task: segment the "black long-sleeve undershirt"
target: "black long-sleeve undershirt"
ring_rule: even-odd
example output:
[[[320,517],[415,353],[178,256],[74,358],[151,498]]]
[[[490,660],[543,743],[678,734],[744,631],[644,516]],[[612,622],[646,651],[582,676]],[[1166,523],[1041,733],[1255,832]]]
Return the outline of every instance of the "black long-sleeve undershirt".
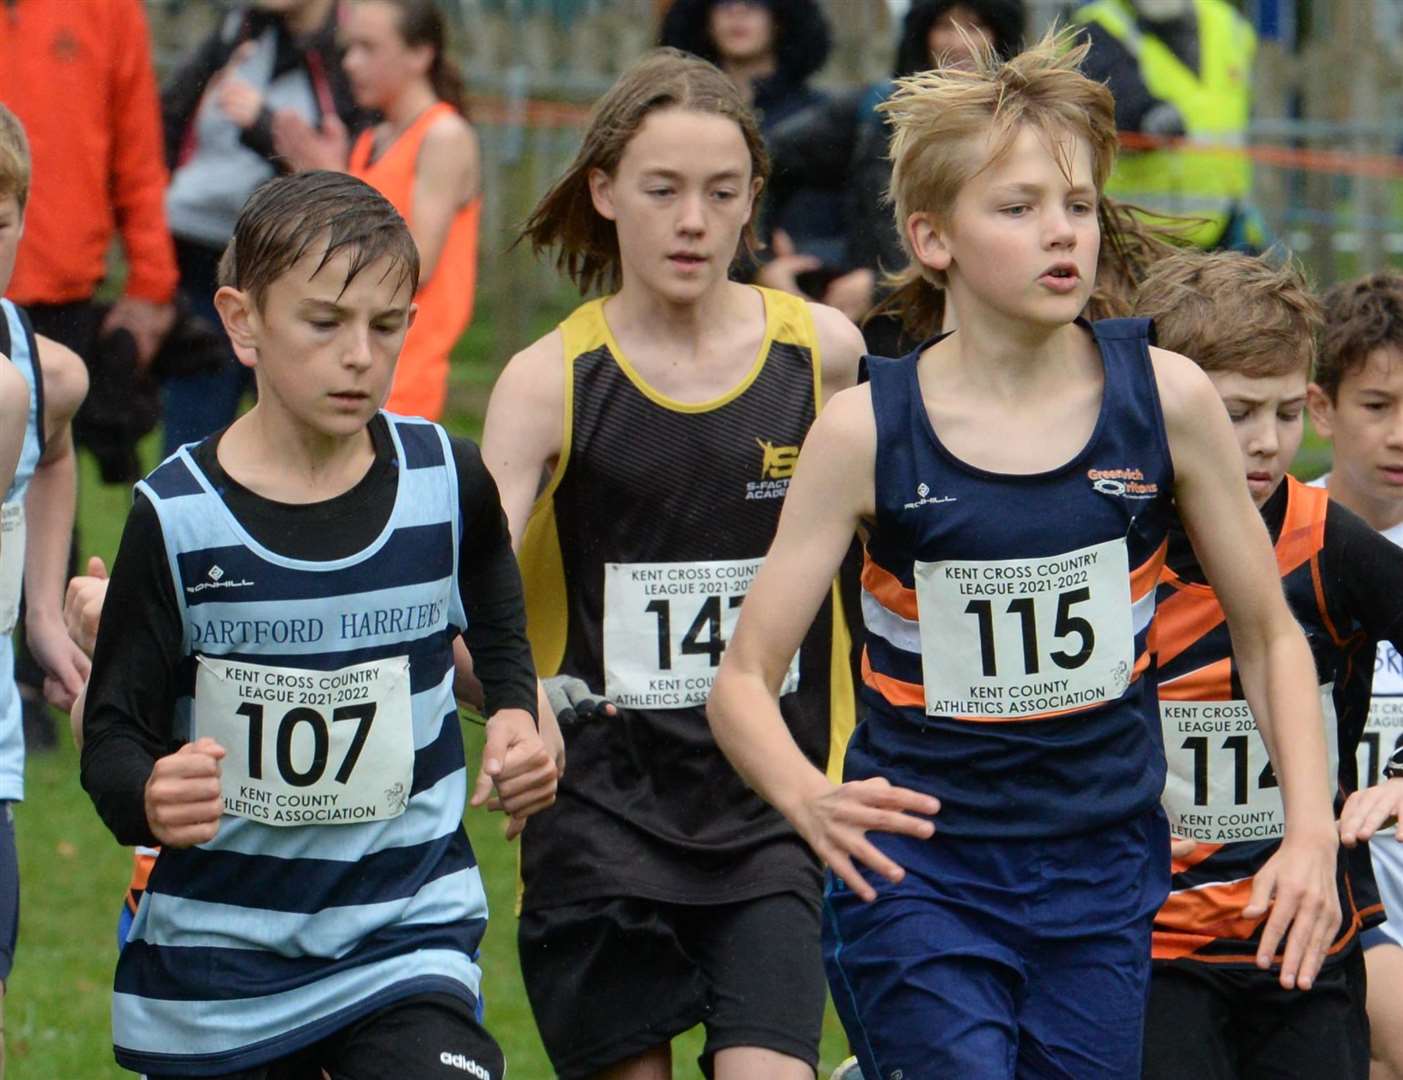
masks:
[[[81,779],[106,824],[123,844],[154,844],[144,808],[144,787],[156,760],[179,747],[172,730],[176,671],[183,654],[181,617],[155,507],[139,493],[128,518],[112,571],[95,650],[85,707]],[[452,442],[462,528],[458,570],[460,594],[469,621],[464,637],[484,690],[488,714],[510,707],[536,712],[535,673],[526,636],[522,584],[497,490],[475,444],[455,438]],[[240,524],[260,543],[284,557],[324,561],[348,557],[368,546],[385,527],[395,501],[397,467],[386,421],[379,416],[369,425],[376,456],[364,478],[345,494],[302,506],[265,500],[229,477],[217,462],[217,435],[195,449],[195,458]]]

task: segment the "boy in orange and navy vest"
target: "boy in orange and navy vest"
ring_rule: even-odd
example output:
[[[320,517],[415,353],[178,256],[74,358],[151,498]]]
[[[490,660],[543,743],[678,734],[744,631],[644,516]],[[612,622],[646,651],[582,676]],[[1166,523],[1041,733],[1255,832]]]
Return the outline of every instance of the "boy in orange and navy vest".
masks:
[[[1377,920],[1379,910],[1364,850],[1341,849],[1337,878],[1343,917],[1316,983],[1310,990],[1286,989],[1256,962],[1264,920],[1241,915],[1255,875],[1278,848],[1285,823],[1277,781],[1242,689],[1236,658],[1218,597],[1207,583],[1184,532],[1172,532],[1158,591],[1156,635],[1161,719],[1168,770],[1164,802],[1176,838],[1171,893],[1154,921],[1152,978],[1144,1050],[1146,1080],[1192,1075],[1212,1080],[1273,1075],[1368,1077],[1370,1052],[1359,929]],[[1214,382],[1234,424],[1248,486],[1272,537],[1286,597],[1312,648],[1338,798],[1357,788],[1355,754],[1368,712],[1368,680],[1352,676],[1371,667],[1377,641],[1403,639],[1403,552],[1326,494],[1285,474],[1303,437],[1303,416],[1322,312],[1297,268],[1232,253],[1182,253],[1158,262],[1141,287],[1135,314],[1153,318],[1160,346],[1194,357]]]

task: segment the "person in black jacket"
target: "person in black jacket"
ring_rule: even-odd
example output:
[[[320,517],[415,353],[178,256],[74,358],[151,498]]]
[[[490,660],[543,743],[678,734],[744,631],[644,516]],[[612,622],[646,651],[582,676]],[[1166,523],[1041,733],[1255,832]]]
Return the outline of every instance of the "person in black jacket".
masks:
[[[830,26],[816,0],[674,0],[663,21],[659,44],[688,51],[717,65],[732,79],[753,105],[768,144],[771,133],[797,115],[825,105],[830,97],[808,83],[827,61],[831,48]],[[843,191],[811,167],[790,187],[781,206],[768,197],[762,213],[761,237],[772,249],[782,273],[787,264],[783,254],[799,250],[804,267],[841,267],[846,263]],[[760,283],[800,292],[792,277],[771,281],[767,265],[757,267],[742,261],[741,275],[755,275]]]
[[[780,216],[797,192],[818,182],[830,185],[842,200],[844,273],[827,280],[818,298],[860,321],[880,294],[882,274],[905,267],[906,259],[887,198],[890,164],[886,157],[890,131],[875,107],[889,95],[894,82],[886,80],[829,98],[792,115],[766,133],[773,170],[769,193],[770,205]],[[1020,49],[1025,21],[1024,0],[916,0],[905,17],[893,69],[893,79],[928,69],[938,62],[960,64],[969,56],[969,35],[984,37],[1001,57],[1009,57]],[[820,267],[810,255],[777,256],[761,273],[764,283],[792,292]]]
[[[336,0],[255,0],[253,4],[231,10],[214,30],[171,75],[162,91],[164,147],[171,180],[165,203],[180,270],[180,292],[191,310],[220,326],[212,305],[218,260],[231,234],[239,211],[255,187],[276,174],[291,171],[275,156],[271,119],[277,109],[292,108],[317,127],[332,112],[354,133],[372,118],[356,108],[339,59]],[[230,353],[227,364],[215,373],[169,379],[163,390],[166,452],[227,426],[249,381]]]

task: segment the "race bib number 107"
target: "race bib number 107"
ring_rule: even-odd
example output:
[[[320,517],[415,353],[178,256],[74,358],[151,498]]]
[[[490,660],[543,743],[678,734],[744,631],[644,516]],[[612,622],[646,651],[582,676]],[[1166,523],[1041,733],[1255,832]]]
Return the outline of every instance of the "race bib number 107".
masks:
[[[762,559],[701,562],[605,564],[604,643],[605,691],[608,698],[623,708],[667,709],[699,706],[705,704],[723,654],[737,622],[742,603]],[[798,688],[799,670],[797,653],[789,668],[780,694],[790,693]]]
[[[194,735],[212,737],[227,751],[221,765],[224,812],[270,825],[345,824],[389,819],[403,813],[408,801],[415,758],[407,657],[397,657],[330,671],[275,667],[199,657],[194,708]]]
[[[927,714],[989,720],[1029,719],[1117,700],[1131,681],[1134,648],[1127,548],[1123,538],[1050,557],[1025,559],[916,561],[914,569]]]

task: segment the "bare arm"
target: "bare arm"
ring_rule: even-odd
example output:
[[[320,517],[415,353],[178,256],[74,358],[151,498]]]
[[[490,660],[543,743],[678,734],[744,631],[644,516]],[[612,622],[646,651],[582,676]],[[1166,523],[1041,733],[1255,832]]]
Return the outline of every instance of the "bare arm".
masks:
[[[856,384],[858,362],[865,350],[865,343],[860,331],[841,311],[826,305],[811,302],[808,306],[814,322],[819,344],[822,381],[822,404],[827,404],[835,394]]]
[[[1236,469],[1224,466],[1239,454],[1222,404],[1205,374],[1182,356],[1155,349],[1154,362],[1176,475],[1175,499],[1187,533],[1226,614],[1245,695],[1267,745],[1281,787],[1287,822],[1282,847],[1257,876],[1245,916],[1261,915],[1275,896],[1257,955],[1258,967],[1267,968],[1289,926],[1281,973],[1282,986],[1310,988],[1340,920],[1334,881],[1337,846],[1322,720],[1314,663],[1304,636],[1286,604],[1268,534]]]
[[[420,288],[431,279],[444,248],[454,216],[478,194],[480,189],[480,151],[476,132],[458,116],[438,120],[427,133],[419,151],[414,182],[410,230],[420,254]]]
[[[563,448],[566,403],[563,340],[556,330],[513,357],[497,380],[488,405],[481,448],[484,461],[496,481],[515,547],[519,551],[526,524],[545,478],[557,468]]]
[[[872,846],[863,835],[870,828],[927,837],[934,827],[918,814],[933,815],[940,806],[933,797],[893,787],[880,778],[836,787],[800,751],[779,711],[777,696],[787,667],[819,609],[859,524],[873,515],[876,432],[869,392],[864,386],[838,395],[814,424],[802,450],[785,502],[775,540],[747,595],[735,634],[725,652],[708,704],[708,718],[717,743],[746,782],[785,815],[820,857],[865,900],[876,894],[854,865],[855,858],[894,882],[903,876],[902,869]]]
[[[29,386],[23,375],[4,356],[0,354],[0,493],[6,492],[12,484],[23,446],[29,406]]]
[[[76,353],[41,336],[38,341],[44,388],[46,446],[31,482],[26,500],[26,534],[25,587],[27,599],[26,632],[30,648],[46,675],[45,694],[56,706],[70,708],[90,670],[88,658],[67,633],[62,612],[76,502],[76,461],[71,432],[71,420],[87,393],[87,371]]]

